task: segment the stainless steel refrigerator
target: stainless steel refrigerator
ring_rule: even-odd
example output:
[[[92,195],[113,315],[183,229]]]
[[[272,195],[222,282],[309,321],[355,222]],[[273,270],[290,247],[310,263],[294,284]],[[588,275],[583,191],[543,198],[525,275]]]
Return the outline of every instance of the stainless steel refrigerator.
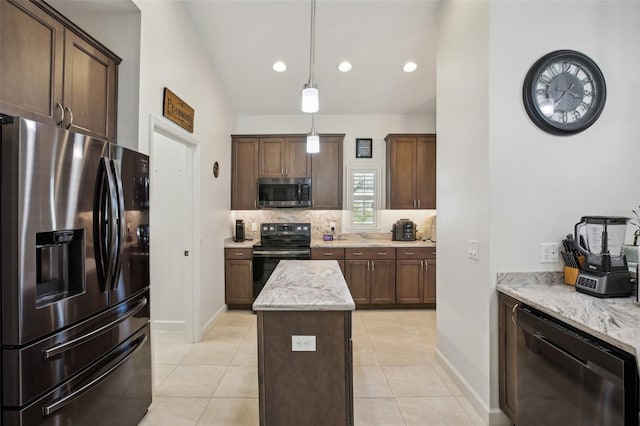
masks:
[[[149,312],[149,164],[147,156],[104,141],[25,119],[0,115],[0,180],[1,196],[0,213],[1,341],[2,425],[136,425],[144,415],[151,402],[151,370]]]

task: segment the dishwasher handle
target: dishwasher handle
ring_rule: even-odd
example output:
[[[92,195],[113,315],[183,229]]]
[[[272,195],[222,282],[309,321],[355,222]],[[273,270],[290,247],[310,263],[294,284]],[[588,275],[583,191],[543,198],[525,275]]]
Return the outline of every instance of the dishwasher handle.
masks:
[[[550,345],[575,359],[592,370],[604,371],[615,377],[624,377],[626,365],[630,356],[608,344],[584,333],[547,315],[525,305],[520,305],[515,308],[515,317],[518,329],[534,336],[538,339],[542,339]]]

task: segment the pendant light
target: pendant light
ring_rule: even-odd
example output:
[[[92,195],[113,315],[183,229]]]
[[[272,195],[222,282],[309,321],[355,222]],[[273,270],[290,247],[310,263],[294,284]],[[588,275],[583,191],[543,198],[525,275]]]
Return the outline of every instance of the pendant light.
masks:
[[[314,114],[311,114],[312,120],[312,125],[310,133],[307,134],[307,153],[319,153],[320,149],[320,143],[319,136],[316,132],[314,126]]]
[[[310,62],[309,81],[303,86],[302,95],[302,111],[306,113],[314,113],[319,111],[319,93],[317,84],[315,84],[314,79],[315,42],[315,16],[316,0],[311,0],[311,19],[310,42]]]

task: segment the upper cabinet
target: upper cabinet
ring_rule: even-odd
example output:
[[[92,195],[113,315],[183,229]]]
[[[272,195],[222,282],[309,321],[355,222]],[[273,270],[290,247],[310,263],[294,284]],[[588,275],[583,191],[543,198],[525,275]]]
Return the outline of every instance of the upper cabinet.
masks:
[[[387,145],[386,172],[386,208],[391,209],[436,209],[436,134],[390,134],[385,137]]]
[[[311,174],[311,168],[310,159],[306,151],[306,138],[303,136],[293,136],[291,137],[264,137],[259,139],[260,154],[259,169],[259,177],[263,178],[286,177],[309,177]]]
[[[117,69],[120,59],[42,1],[0,0],[0,109],[3,113],[19,116],[62,127],[112,142],[116,141]]]
[[[343,198],[343,144],[344,134],[338,134],[334,135],[320,135],[320,153],[310,154],[312,167],[312,196],[314,209],[335,210],[341,210]]]
[[[256,209],[258,166],[258,155],[259,149],[258,138],[250,137],[232,136],[232,165],[231,188],[231,209],[244,210]]]
[[[247,210],[256,209],[257,187],[257,179],[267,177],[312,177],[312,196],[314,209],[337,210],[342,209],[342,172],[343,142],[344,134],[332,134],[328,135],[320,135],[320,152],[316,154],[306,154],[306,136],[300,135],[232,135],[232,155],[231,210]]]

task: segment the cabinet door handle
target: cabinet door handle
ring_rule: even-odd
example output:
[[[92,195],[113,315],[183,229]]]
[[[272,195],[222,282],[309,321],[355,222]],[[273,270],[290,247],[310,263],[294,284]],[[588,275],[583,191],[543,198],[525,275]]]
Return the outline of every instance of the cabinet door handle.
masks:
[[[428,270],[428,264],[426,260],[421,261],[424,263],[424,269],[427,270]]]
[[[383,256],[385,256],[389,254],[386,252],[379,252],[376,254]]]
[[[249,265],[250,267],[250,272],[252,272],[252,269],[253,263],[251,260]]]
[[[241,256],[245,254],[242,252],[236,252],[235,255],[237,256]]]
[[[323,255],[326,256],[332,256],[333,254],[334,253],[330,253],[324,252]]]
[[[352,253],[354,256],[361,256],[364,254],[361,252],[356,252]]]
[[[421,271],[425,270],[424,269],[424,261],[420,261]]]
[[[375,270],[375,261],[372,260],[371,263],[371,271],[374,272]]]
[[[367,271],[371,270],[370,269],[370,261],[367,260]]]
[[[412,252],[406,252],[403,254],[408,255],[413,255],[416,253]]]
[[[513,321],[514,326],[518,327],[518,325],[515,318],[515,312],[516,310],[519,306],[519,302],[517,302],[514,306],[512,310],[511,317],[512,323]]]
[[[74,118],[73,115],[72,111],[69,107],[65,107],[64,110],[65,111],[69,113],[69,121],[65,128],[68,129],[72,126]]]
[[[286,168],[285,167],[284,172],[285,176],[289,175],[288,174],[288,169]]]
[[[59,121],[56,121],[56,126],[60,126],[63,123],[65,114],[64,109],[61,103],[60,102],[56,102],[55,108],[58,109],[59,107],[61,113]]]
[[[421,208],[421,200],[419,199],[417,200],[418,204],[418,208]]]

